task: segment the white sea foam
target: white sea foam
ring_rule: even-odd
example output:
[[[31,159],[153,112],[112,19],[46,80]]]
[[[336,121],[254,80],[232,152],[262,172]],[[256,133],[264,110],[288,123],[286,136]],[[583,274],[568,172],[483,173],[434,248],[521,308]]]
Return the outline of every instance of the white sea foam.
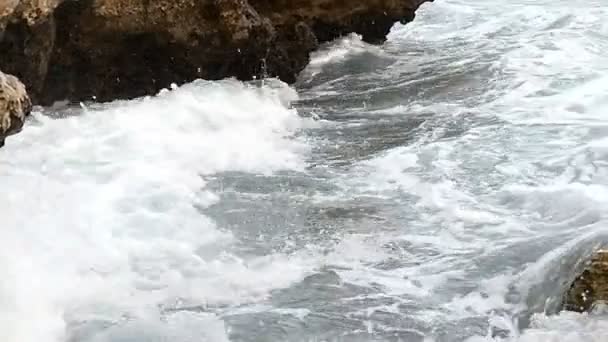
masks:
[[[345,300],[388,298],[395,303],[365,307],[366,331],[399,329],[390,323],[382,325],[370,318],[376,310],[398,316],[427,332],[426,342],[435,341],[434,332],[452,328],[446,341],[606,341],[608,334],[604,317],[549,311],[544,305],[554,299],[555,284],[543,284],[577,248],[605,238],[608,173],[607,70],[608,7],[602,1],[579,2],[575,14],[569,1],[512,2],[444,0],[424,5],[413,24],[393,29],[388,47],[402,49],[401,57],[418,56],[412,68],[429,68],[428,81],[447,72],[440,82],[449,83],[453,69],[466,68],[471,63],[487,63],[486,88],[482,95],[453,99],[449,93],[467,92],[459,82],[439,98],[411,98],[380,114],[423,116],[427,119],[414,141],[349,164],[333,181],[341,191],[310,199],[317,205],[365,196],[394,203],[391,214],[404,217],[389,231],[382,221],[368,231],[344,232],[333,226],[338,240],[332,247],[309,246],[291,254],[278,252],[245,259],[229,251],[237,238],[195,209],[217,203],[219,196],[206,188],[207,176],[224,171],[242,171],[268,175],[278,170],[303,170],[310,146],[293,133],[309,123],[285,105],[297,95],[283,84],[256,89],[235,81],[196,82],[151,98],[89,107],[77,116],[55,119],[37,114],[24,132],[10,139],[0,153],[0,242],[0,324],[3,342],[64,341],[66,332],[80,342],[109,342],[129,340],[228,341],[225,323],[204,308],[261,301],[273,290],[287,287],[321,266],[334,269],[341,281],[370,291]],[[385,53],[350,35],[314,54],[307,72],[314,75],[359,53]],[[274,312],[305,321],[316,314],[313,309],[260,306],[240,308],[237,313]],[[530,323],[519,327],[520,316],[530,317]],[[169,313],[159,309],[199,308]]]
[[[324,46],[318,51],[312,52],[310,63],[303,72],[304,76],[314,76],[322,72],[324,67],[327,65],[338,63],[345,60],[350,56],[367,52],[375,52],[379,53],[381,50],[363,42],[360,35],[354,34],[350,34]]]
[[[149,315],[158,311],[157,306],[192,305],[244,302],[265,296],[269,290],[287,285],[303,276],[312,266],[310,262],[279,254],[244,260],[224,251],[234,237],[196,209],[216,202],[216,195],[206,190],[205,176],[223,171],[240,171],[269,174],[276,170],[300,170],[309,147],[294,137],[294,132],[308,123],[286,105],[296,97],[295,92],[285,85],[276,83],[260,88],[233,81],[209,82],[198,81],[153,97],[90,107],[75,116],[56,119],[37,113],[25,131],[10,140],[0,152],[0,215],[2,219],[0,239],[4,244],[0,252],[0,328],[4,342],[61,341],[72,327],[99,321],[113,327],[100,335],[91,335],[81,341],[167,338],[173,341],[225,341],[222,322],[207,324],[215,319],[208,315],[181,315],[164,320]]]
[[[382,271],[373,268],[344,271],[340,275],[362,286],[384,286],[387,293],[400,294],[419,302],[433,301],[439,296],[446,296],[429,311],[407,312],[407,316],[430,322],[455,322],[489,316],[489,331],[467,341],[608,341],[605,317],[563,313],[559,315],[541,312],[533,315],[529,326],[518,326],[516,315],[539,309],[528,307],[525,300],[533,287],[558,272],[551,265],[565,261],[580,243],[594,237],[600,242],[606,226],[606,180],[608,85],[608,60],[603,51],[607,44],[608,28],[604,17],[608,8],[596,1],[575,8],[568,2],[511,3],[455,1],[436,2],[423,7],[413,24],[395,28],[391,34],[391,46],[411,46],[436,53],[432,58],[481,61],[496,53],[489,65],[497,76],[489,81],[487,93],[476,102],[446,100],[426,105],[420,98],[381,112],[396,115],[434,114],[423,125],[423,130],[412,143],[379,153],[372,158],[355,164],[340,182],[344,188],[364,194],[388,197],[396,193],[408,196],[401,209],[409,215],[401,231],[388,233],[369,242],[376,245],[396,240],[406,242],[409,249],[423,248],[437,252],[436,257],[430,259],[405,251],[401,256],[411,262],[419,261],[420,265]],[[443,288],[457,287],[460,282],[475,289],[460,295],[446,293]],[[469,127],[462,124],[472,116],[475,123],[490,122]],[[461,127],[462,131],[444,136],[453,126]],[[468,334],[459,331],[463,335],[451,336],[455,341]],[[555,294],[533,293],[538,296]]]

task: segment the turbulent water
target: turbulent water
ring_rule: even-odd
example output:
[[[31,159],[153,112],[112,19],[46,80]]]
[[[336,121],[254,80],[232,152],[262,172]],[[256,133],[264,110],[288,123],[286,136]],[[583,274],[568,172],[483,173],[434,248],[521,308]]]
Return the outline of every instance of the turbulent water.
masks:
[[[0,153],[0,338],[1,342],[278,341],[608,341],[608,319],[597,315],[558,313],[560,295],[574,275],[572,266],[593,248],[608,241],[608,5],[607,1],[440,0],[423,6],[413,24],[394,28],[385,46],[368,46],[352,35],[321,49],[293,88],[274,80],[246,84],[231,80],[215,82],[199,81],[146,98],[125,102],[39,109],[22,133],[9,139]]]

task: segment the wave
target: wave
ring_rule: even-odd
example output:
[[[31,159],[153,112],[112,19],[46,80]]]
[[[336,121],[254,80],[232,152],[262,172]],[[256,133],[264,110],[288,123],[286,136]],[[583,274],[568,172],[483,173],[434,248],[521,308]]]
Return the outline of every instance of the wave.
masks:
[[[190,341],[197,332],[214,341],[226,340],[223,323],[209,313],[182,313],[165,318],[159,308],[243,302],[264,296],[271,289],[287,285],[303,276],[307,269],[305,261],[299,269],[298,262],[283,254],[246,259],[227,252],[235,237],[199,211],[217,200],[217,194],[206,189],[207,176],[226,171],[240,171],[267,174],[280,170],[302,170],[310,147],[296,136],[297,131],[313,122],[299,116],[288,104],[298,97],[294,90],[279,81],[267,80],[262,87],[230,80],[216,82],[200,81],[163,91],[157,96],[100,105],[86,105],[69,116],[59,115],[50,109],[37,112],[27,130],[10,141],[0,154],[0,186],[4,195],[0,199],[0,240],[3,246],[0,250],[0,316],[4,342],[59,341],[67,339],[82,341],[107,341],[122,338],[146,339],[152,335],[165,337],[173,341]],[[208,328],[184,331],[183,326]]]

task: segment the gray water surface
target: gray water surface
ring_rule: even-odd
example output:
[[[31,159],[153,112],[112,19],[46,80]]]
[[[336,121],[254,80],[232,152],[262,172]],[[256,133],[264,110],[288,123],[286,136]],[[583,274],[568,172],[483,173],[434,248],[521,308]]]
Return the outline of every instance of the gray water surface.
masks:
[[[441,2],[424,7],[415,24],[395,28],[390,41],[382,48],[368,47],[352,36],[329,46],[316,57],[326,61],[305,71],[298,84],[301,99],[294,104],[301,114],[319,117],[322,126],[301,133],[314,147],[306,172],[257,179],[245,174],[222,177],[225,200],[207,210],[208,215],[246,237],[244,251],[252,247],[287,253],[313,245],[329,256],[317,272],[285,289],[273,291],[263,304],[273,308],[268,311],[225,315],[234,341],[427,341],[463,341],[474,336],[511,340],[527,329],[534,314],[555,314],[564,288],[572,278],[573,264],[580,256],[605,242],[606,158],[606,57],[599,52],[606,43],[608,28],[600,18],[608,8],[599,2],[579,4],[574,14],[570,3],[479,3]],[[556,340],[608,338],[605,326],[570,337],[555,332]],[[508,327],[495,324],[496,317],[507,317]],[[303,317],[294,316],[290,310],[308,313]],[[332,253],[347,254],[344,259],[331,257]]]
[[[608,4],[602,1],[476,1],[444,0],[423,5],[414,23],[394,28],[385,46],[368,46],[355,36],[347,36],[317,52],[293,89],[272,79],[263,86],[232,81],[196,82],[153,98],[73,109],[44,109],[0,153],[0,185],[9,195],[0,200],[3,279],[9,279],[0,286],[0,324],[7,342],[263,341],[608,341],[608,324],[604,318],[570,313],[557,314],[560,298],[582,257],[607,242],[608,164]]]

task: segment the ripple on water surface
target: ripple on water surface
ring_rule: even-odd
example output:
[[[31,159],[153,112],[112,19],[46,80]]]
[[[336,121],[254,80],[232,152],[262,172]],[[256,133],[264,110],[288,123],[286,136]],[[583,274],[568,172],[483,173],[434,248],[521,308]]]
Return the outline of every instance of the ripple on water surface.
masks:
[[[0,322],[6,342],[227,341],[608,341],[607,320],[593,314],[557,313],[561,295],[576,265],[589,251],[608,242],[605,212],[608,196],[607,84],[608,6],[599,0],[578,4],[574,13],[570,1],[513,2],[444,0],[424,5],[413,24],[395,27],[384,47],[370,47],[353,35],[329,45],[316,54],[294,89],[268,79],[263,87],[231,81],[193,83],[149,98],[73,109],[49,109],[35,115],[27,130],[9,140],[0,153],[0,217],[0,241]]]

